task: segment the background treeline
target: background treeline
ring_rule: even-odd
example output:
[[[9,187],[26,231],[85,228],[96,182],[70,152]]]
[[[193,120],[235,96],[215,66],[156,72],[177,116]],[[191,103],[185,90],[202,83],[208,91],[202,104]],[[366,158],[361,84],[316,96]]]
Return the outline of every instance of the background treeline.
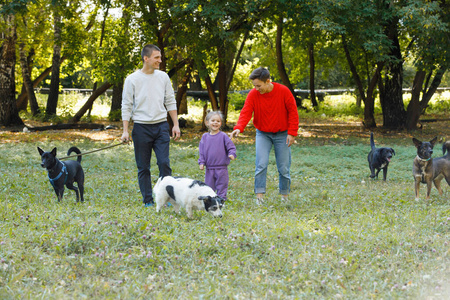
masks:
[[[170,0],[166,1],[130,0],[75,0],[70,2],[55,0],[2,0],[0,6],[1,19],[0,78],[0,124],[8,126],[22,124],[18,111],[29,109],[32,114],[43,116],[48,119],[55,115],[61,87],[91,88],[94,92],[70,121],[77,122],[91,108],[95,100],[108,89],[113,89],[111,114],[119,115],[123,79],[141,65],[140,50],[145,43],[153,43],[161,47],[163,60],[160,68],[169,74],[177,91],[177,102],[181,108],[188,90],[207,90],[212,109],[220,109],[227,117],[228,107],[228,91],[250,89],[248,75],[254,67],[265,66],[269,68],[275,81],[281,82],[291,89],[310,89],[310,100],[313,107],[318,105],[315,90],[319,88],[354,88],[364,108],[364,125],[369,128],[377,126],[374,115],[375,100],[379,100],[383,114],[383,127],[395,129],[414,129],[438,86],[450,85],[445,75],[450,63],[450,3],[446,0],[431,1],[421,0],[388,1],[382,0],[326,0],[318,1],[296,0],[225,1],[219,0]],[[46,107],[39,107],[34,91],[36,87],[50,87]],[[412,88],[411,99],[404,99],[402,88]],[[296,97],[298,108],[304,108],[304,99]]]

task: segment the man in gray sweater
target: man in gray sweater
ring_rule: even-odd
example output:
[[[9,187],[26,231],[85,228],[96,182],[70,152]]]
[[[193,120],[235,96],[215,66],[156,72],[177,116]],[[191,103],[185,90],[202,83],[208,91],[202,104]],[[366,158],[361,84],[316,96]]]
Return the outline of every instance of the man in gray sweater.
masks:
[[[153,206],[152,186],[151,181],[150,165],[152,149],[155,153],[160,177],[171,175],[169,154],[170,130],[167,120],[167,111],[173,121],[172,136],[176,141],[180,136],[177,113],[177,106],[169,76],[164,72],[159,70],[161,59],[161,51],[157,46],[149,44],[143,47],[141,54],[143,62],[143,68],[136,71],[127,77],[124,84],[122,106],[123,133],[121,138],[122,142],[129,142],[129,123],[131,118],[134,123],[132,132],[135,154],[135,158],[138,170],[138,182],[145,206]]]

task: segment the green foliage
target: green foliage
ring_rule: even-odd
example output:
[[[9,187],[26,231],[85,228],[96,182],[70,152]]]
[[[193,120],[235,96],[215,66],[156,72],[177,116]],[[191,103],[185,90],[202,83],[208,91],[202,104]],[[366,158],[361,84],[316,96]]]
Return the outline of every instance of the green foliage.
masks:
[[[228,95],[229,103],[234,109],[239,111],[243,108],[247,94],[236,93],[232,93]]]
[[[120,110],[110,111],[110,113],[108,115],[108,120],[111,121],[118,121],[122,120],[121,115],[121,110],[119,109]]]

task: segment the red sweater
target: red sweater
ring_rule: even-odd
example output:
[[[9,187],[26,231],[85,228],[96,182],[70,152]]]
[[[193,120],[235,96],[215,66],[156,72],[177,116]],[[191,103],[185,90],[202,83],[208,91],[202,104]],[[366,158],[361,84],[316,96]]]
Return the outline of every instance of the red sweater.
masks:
[[[298,112],[295,100],[291,92],[286,86],[273,82],[272,83],[274,87],[272,91],[261,95],[256,89],[252,89],[247,96],[246,100],[242,109],[237,123],[233,130],[238,129],[242,132],[252,117],[253,114],[253,123],[256,128],[261,131],[275,133],[287,130],[289,135],[297,136],[299,121]]]

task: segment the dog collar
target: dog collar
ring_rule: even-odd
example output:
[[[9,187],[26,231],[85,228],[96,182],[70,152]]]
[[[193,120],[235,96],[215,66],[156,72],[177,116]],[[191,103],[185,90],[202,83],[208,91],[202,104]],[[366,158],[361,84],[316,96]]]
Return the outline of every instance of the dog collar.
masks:
[[[425,162],[430,160],[431,158],[431,157],[427,159],[424,159],[420,158],[417,154],[417,158],[420,160]]]
[[[65,175],[64,184],[66,184],[68,175],[67,169],[65,164],[61,162],[62,166],[63,165],[60,173],[55,177],[56,178],[51,179],[49,174],[48,177],[53,187],[55,187],[55,183],[54,182],[58,180],[63,174]]]

